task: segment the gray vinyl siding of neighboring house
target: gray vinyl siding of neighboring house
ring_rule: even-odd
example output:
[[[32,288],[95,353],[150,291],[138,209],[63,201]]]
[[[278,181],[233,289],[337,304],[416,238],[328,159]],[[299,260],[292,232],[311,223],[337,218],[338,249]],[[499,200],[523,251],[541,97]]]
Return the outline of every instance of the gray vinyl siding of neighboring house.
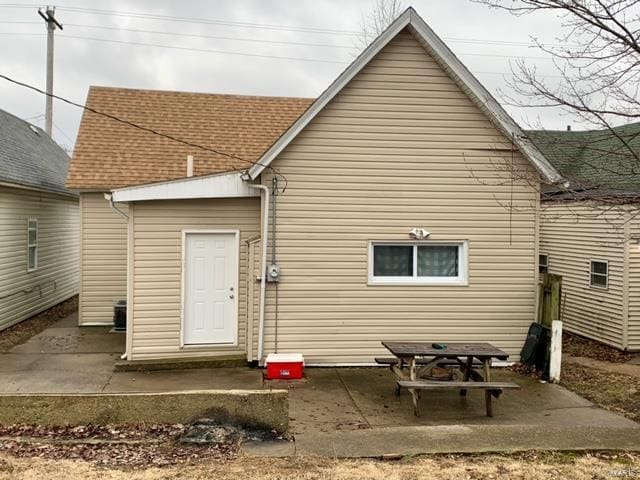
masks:
[[[82,193],[80,197],[81,235],[81,287],[79,303],[79,321],[81,325],[113,324],[113,305],[115,301],[127,299],[127,221],[112,210],[103,193]],[[128,204],[122,204],[117,207],[126,214],[128,210]]]
[[[517,152],[511,153],[511,144],[407,30],[390,42],[311,122],[272,163],[288,180],[286,192],[277,199],[277,256],[283,274],[280,282],[276,347],[275,293],[273,284],[268,287],[265,333],[265,352],[302,352],[309,363],[366,363],[385,351],[380,340],[475,341],[492,343],[515,356],[521,349],[529,324],[535,320],[537,252],[537,217],[538,191],[529,184],[516,183],[513,187],[513,210],[510,216],[511,187],[496,163],[500,157],[525,173],[534,174],[531,165]],[[413,227],[422,227],[431,232],[430,240],[469,241],[469,277],[467,286],[367,285],[369,241],[406,241]],[[271,178],[266,171],[261,182],[271,186]],[[504,158],[496,149],[507,150]]]
[[[0,109],[0,330],[33,316],[79,293],[79,211],[77,195],[65,188],[65,181],[70,159],[66,152],[48,135],[41,129],[5,111]],[[31,241],[32,260],[37,263],[29,268],[29,220],[32,220],[37,241]]]
[[[548,255],[549,272],[561,275],[563,279],[563,303],[562,310],[564,325],[567,330],[621,349],[625,348],[624,340],[628,314],[625,304],[625,297],[633,299],[634,285],[629,292],[625,275],[625,245],[628,241],[624,218],[617,214],[606,214],[600,209],[578,203],[544,202],[541,211],[540,253]],[[590,286],[590,260],[608,261],[609,280],[607,289]],[[635,268],[632,262],[631,271]]]
[[[630,224],[630,235],[632,239],[629,245],[629,305],[627,342],[629,350],[640,351],[640,218],[636,217]]]
[[[0,330],[26,319],[55,305],[78,293],[79,285],[79,220],[78,201],[75,197],[43,192],[29,189],[0,186]],[[27,233],[28,219],[37,219],[37,269],[28,272]]]

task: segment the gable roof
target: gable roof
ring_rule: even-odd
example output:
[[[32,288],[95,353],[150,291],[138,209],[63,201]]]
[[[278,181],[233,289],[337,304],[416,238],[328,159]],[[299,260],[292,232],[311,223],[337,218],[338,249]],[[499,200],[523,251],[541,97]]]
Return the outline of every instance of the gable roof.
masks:
[[[563,181],[561,175],[529,140],[517,124],[491,95],[416,12],[413,8],[409,7],[350,64],[320,96],[260,158],[258,163],[249,169],[249,174],[252,179],[256,178],[341,90],[352,79],[366,66],[373,57],[404,29],[408,28],[427,51],[438,62],[489,118],[502,133],[512,139],[520,151],[537,169],[545,181],[552,183]]]
[[[548,160],[570,181],[572,191],[580,190],[589,191],[592,196],[607,194],[640,194],[640,163],[630,152],[629,147],[640,156],[640,122],[604,130],[576,131],[557,131],[535,130],[526,132],[531,139],[545,155]]]
[[[99,87],[93,86],[89,91],[86,105],[94,109],[183,140],[234,155],[252,162],[257,161],[260,156],[314,100],[303,98],[247,96]],[[186,155],[194,155],[194,174],[198,176],[238,169],[245,170],[252,164],[179,143],[85,110],[82,120],[66,185],[75,190],[110,190],[114,188],[171,180],[186,177]]]
[[[65,187],[65,180],[70,159],[63,149],[47,134],[41,129],[3,110],[0,110],[0,182],[20,185],[57,193],[72,194]]]

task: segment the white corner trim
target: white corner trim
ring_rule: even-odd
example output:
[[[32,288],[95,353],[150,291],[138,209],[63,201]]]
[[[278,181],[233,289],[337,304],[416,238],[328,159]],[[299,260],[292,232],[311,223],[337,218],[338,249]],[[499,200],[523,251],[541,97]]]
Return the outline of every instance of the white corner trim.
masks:
[[[112,198],[114,202],[127,202],[153,200],[192,199],[205,198],[222,198],[255,197],[259,196],[258,192],[249,187],[248,183],[242,180],[240,173],[236,172],[219,174],[196,177],[192,177],[164,182],[123,188],[113,190]]]
[[[548,183],[557,183],[563,179],[559,172],[549,163],[543,155],[528,139],[517,124],[493,97],[416,12],[413,8],[409,7],[348,66],[316,100],[262,156],[249,170],[250,177],[254,180],[345,86],[358,73],[371,61],[373,57],[406,27],[410,26],[417,37],[433,54],[439,62],[448,67],[462,85],[474,96],[485,112],[502,132],[512,139],[521,152],[533,165]]]

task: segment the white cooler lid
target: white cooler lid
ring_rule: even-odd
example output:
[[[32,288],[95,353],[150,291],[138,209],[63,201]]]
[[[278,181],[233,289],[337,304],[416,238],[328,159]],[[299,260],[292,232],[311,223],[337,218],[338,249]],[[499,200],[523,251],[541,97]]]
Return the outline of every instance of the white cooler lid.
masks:
[[[272,363],[304,363],[304,359],[302,353],[282,353],[278,354],[274,353],[269,353],[265,361],[265,365]]]

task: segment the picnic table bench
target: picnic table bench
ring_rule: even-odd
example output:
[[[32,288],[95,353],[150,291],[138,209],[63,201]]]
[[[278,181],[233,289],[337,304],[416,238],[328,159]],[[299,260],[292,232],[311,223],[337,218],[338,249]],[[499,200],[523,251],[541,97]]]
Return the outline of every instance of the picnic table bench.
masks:
[[[507,360],[508,356],[505,352],[488,343],[460,343],[446,344],[445,348],[436,348],[434,343],[426,342],[390,342],[381,342],[394,356],[394,358],[378,357],[375,362],[382,364],[387,364],[397,379],[397,394],[401,388],[405,388],[411,393],[415,416],[420,416],[420,399],[422,390],[459,389],[461,395],[465,396],[468,389],[481,389],[485,391],[486,415],[493,417],[492,397],[498,398],[504,389],[516,389],[520,386],[511,382],[491,382],[491,365],[492,359]],[[427,380],[418,378],[422,373],[431,369],[436,366],[458,366],[463,375],[463,381],[437,380]],[[482,367],[482,373],[478,372],[474,367]]]

